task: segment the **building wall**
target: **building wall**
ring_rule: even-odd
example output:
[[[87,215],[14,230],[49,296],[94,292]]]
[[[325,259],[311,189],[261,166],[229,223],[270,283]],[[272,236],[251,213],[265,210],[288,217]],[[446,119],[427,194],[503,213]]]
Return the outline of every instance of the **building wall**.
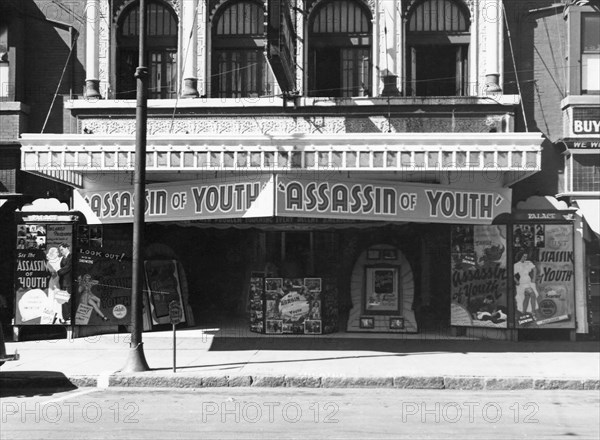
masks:
[[[516,113],[516,131],[541,131],[546,139],[543,144],[542,163],[542,171],[520,182],[513,187],[513,204],[534,195],[554,195],[558,192],[559,178],[563,171],[562,149],[554,143],[562,136],[562,114],[559,102],[566,96],[567,84],[567,26],[563,16],[563,5],[547,0],[517,1],[504,1],[510,34],[505,28],[506,43],[504,47],[505,73],[505,93],[522,94],[522,110]]]

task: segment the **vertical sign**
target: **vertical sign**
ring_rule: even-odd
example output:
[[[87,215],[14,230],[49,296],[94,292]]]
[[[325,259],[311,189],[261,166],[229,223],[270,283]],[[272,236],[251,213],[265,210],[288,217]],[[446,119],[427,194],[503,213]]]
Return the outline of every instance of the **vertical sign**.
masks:
[[[452,294],[451,307],[451,325],[462,326],[507,328],[507,242],[506,237],[507,227],[503,225],[457,225],[452,228],[451,243],[452,272],[451,277]]]
[[[574,313],[573,227],[573,224],[525,223],[513,225],[513,260],[514,294],[516,317],[517,328],[575,328]]]

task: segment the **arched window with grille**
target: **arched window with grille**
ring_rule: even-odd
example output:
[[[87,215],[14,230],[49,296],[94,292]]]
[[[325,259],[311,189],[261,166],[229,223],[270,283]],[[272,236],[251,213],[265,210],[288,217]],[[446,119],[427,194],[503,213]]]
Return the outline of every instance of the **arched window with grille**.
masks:
[[[310,16],[308,26],[308,96],[346,97],[370,95],[372,58],[371,15],[369,10],[361,3],[351,0],[333,0],[324,2],[317,6]]]
[[[162,99],[175,98],[177,93],[177,34],[178,30],[176,15],[170,7],[159,1],[151,0],[146,2],[146,47],[147,51],[146,56],[149,72],[149,83],[148,98],[153,99]],[[134,2],[123,11],[117,23],[117,74],[116,97],[123,99],[136,99],[136,82],[134,76],[135,71],[139,63],[139,2]]]
[[[211,93],[212,97],[229,98],[234,98],[267,96],[272,94],[274,80],[264,55],[264,4],[253,1],[233,1],[226,4],[217,13],[212,21],[212,57],[211,61],[212,89]]]
[[[415,4],[411,9],[408,16],[406,37],[407,45],[406,69],[407,75],[407,94],[413,96],[461,96],[467,94],[468,70],[468,51],[470,39],[470,23],[469,12],[463,3],[452,0],[424,0]]]

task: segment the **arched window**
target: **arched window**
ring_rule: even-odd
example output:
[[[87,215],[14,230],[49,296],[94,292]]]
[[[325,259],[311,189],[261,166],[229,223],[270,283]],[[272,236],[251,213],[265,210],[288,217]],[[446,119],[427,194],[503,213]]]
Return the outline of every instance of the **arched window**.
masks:
[[[146,2],[146,46],[147,52],[146,57],[149,69],[149,87],[148,98],[153,99],[176,98],[177,89],[177,22],[175,14],[169,7],[158,1],[151,0]],[[116,97],[123,99],[136,99],[136,82],[134,74],[139,62],[139,2],[134,2],[123,12],[117,23],[117,72]]]
[[[425,0],[413,6],[408,16],[407,39],[407,91],[410,96],[458,96],[467,95],[469,30],[470,24],[469,13],[464,5],[453,0]]]
[[[316,7],[309,20],[308,35],[308,96],[351,97],[349,96],[370,96],[371,72],[371,19],[370,12],[363,5],[351,0],[331,0],[323,3]]]
[[[212,26],[212,97],[233,98],[264,96],[272,94],[274,80],[264,56],[264,10],[262,4],[254,1],[235,1],[228,4],[215,15]]]

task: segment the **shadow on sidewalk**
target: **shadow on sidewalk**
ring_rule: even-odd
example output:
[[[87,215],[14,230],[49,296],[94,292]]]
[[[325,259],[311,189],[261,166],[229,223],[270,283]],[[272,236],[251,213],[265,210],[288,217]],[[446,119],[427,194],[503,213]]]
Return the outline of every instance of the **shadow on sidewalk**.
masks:
[[[387,339],[385,334],[376,339],[372,338],[368,339],[350,337],[346,334],[344,338],[327,337],[321,338],[310,335],[286,335],[282,336],[262,335],[262,337],[247,337],[239,336],[235,337],[215,335],[209,351],[262,350],[284,350],[323,351],[365,351],[404,354],[440,352],[468,353],[472,352],[491,353],[515,352],[520,353],[569,352],[584,352],[589,353],[600,352],[600,343],[592,341],[580,342],[558,341],[530,341],[520,342],[489,340],[449,340]]]
[[[57,393],[79,389],[63,373],[55,371],[10,371],[6,372],[0,372],[0,398],[13,397],[49,396]]]
[[[330,357],[311,358],[301,357],[292,359],[257,361],[249,361],[225,363],[179,366],[176,368],[180,370],[217,367],[221,370],[234,369],[245,366],[252,365],[281,364],[289,363],[294,364],[301,362],[312,362],[335,361],[349,359],[369,359],[410,356],[407,354],[375,354],[373,355],[334,356]],[[153,368],[152,371],[171,370],[171,368]],[[422,355],[426,355],[428,353],[421,353]]]

